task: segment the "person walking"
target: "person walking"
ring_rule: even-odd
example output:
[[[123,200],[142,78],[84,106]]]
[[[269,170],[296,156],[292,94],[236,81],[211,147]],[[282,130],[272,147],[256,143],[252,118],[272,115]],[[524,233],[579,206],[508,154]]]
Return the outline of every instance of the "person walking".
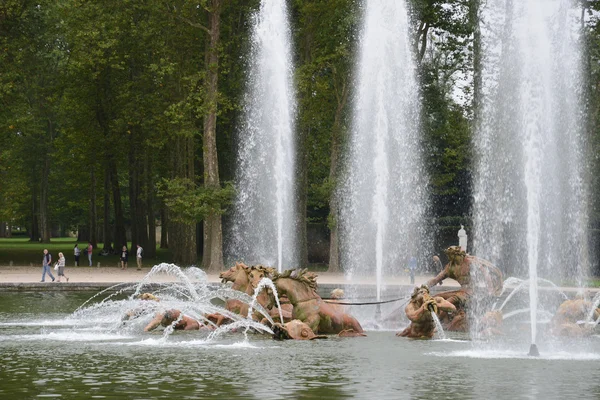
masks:
[[[416,257],[412,256],[409,261],[408,268],[409,266],[410,278],[410,283],[413,284],[414,284],[415,280],[415,273],[417,266],[417,261]]]
[[[61,282],[61,276],[65,278],[67,282],[69,282],[69,278],[64,275],[64,271],[66,262],[65,258],[62,252],[59,252],[58,255],[58,282]]]
[[[444,268],[440,259],[439,256],[435,255],[434,255],[432,259],[433,262],[434,274],[435,275],[439,274]],[[444,281],[440,281],[438,285],[442,285]]]
[[[45,278],[46,274],[47,273],[52,280],[53,283],[55,279],[55,278],[51,272],[51,267],[52,257],[48,250],[44,248],[43,252],[44,256],[43,257],[43,271],[42,278],[41,282],[45,282]]]
[[[81,251],[79,248],[77,242],[74,247],[74,252],[75,266],[79,266],[79,259],[81,252]]]
[[[123,246],[120,261],[121,259],[121,268],[122,270],[126,270],[127,269],[128,261],[128,251],[126,246]]]
[[[138,243],[137,248],[136,257],[137,265],[137,269],[138,271],[141,270],[142,264],[142,259],[143,249]]]
[[[89,266],[92,267],[92,260],[93,246],[91,242],[89,242],[87,248],[87,254],[89,262]]]

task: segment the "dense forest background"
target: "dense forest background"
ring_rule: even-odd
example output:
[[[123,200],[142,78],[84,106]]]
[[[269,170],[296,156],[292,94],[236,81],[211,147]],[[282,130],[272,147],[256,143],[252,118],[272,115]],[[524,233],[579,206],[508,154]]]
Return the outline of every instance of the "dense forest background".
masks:
[[[185,265],[200,263],[210,271],[223,268],[223,237],[228,221],[228,208],[235,193],[236,139],[241,116],[252,19],[260,0],[101,0],[0,0],[0,237],[10,235],[19,226],[34,241],[46,242],[71,232],[103,249],[118,247],[127,241],[144,246],[146,257],[153,257],[158,229],[161,247],[170,247],[174,261]],[[298,178],[302,261],[329,263],[332,270],[339,270],[336,251],[330,251],[330,241],[337,241],[335,187],[351,119],[354,67],[361,15],[360,0],[288,0],[293,35],[296,90],[298,94],[297,124]],[[479,52],[478,16],[482,0],[408,0],[423,108],[423,130],[437,248],[454,242],[460,224],[470,225],[472,149],[472,128],[477,115]],[[585,46],[586,106],[591,199],[599,198],[600,32],[597,2],[579,1],[572,6],[581,8],[581,25]],[[599,225],[598,201],[591,201],[590,232],[594,233]]]

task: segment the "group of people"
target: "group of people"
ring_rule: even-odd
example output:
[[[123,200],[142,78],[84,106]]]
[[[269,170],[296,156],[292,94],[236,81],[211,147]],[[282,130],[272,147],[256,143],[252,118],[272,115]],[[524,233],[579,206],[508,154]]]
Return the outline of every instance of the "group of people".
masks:
[[[120,256],[121,270],[126,270],[128,266],[129,250],[128,252],[127,246],[124,245],[122,248],[121,254]],[[139,244],[137,246],[136,255],[137,271],[141,270],[142,265],[143,249]]]
[[[41,282],[45,282],[46,273],[51,278],[53,283],[55,280],[55,278],[51,271],[52,261],[52,257],[48,250],[44,249],[43,254],[44,252],[43,261],[43,271],[42,278]],[[65,266],[65,258],[63,253],[59,251],[58,256],[58,260],[55,265],[55,269],[58,274],[58,282],[61,282],[61,277],[65,278],[68,283],[69,278],[65,276],[64,272]]]
[[[45,282],[46,274],[52,279],[52,283],[56,280],[52,272],[52,256],[48,249],[43,249],[43,255],[44,253],[42,264],[43,269],[41,282]],[[64,270],[66,261],[63,252],[58,252],[58,260],[55,264],[55,269],[58,274],[58,282],[61,282],[61,277],[65,278],[68,283],[69,278],[64,275]],[[127,269],[129,253],[126,246],[123,246],[120,258],[121,269],[123,270]],[[137,248],[136,255],[137,271],[141,270],[142,266],[143,249],[138,243]],[[74,254],[75,266],[79,266],[79,262],[81,253],[81,250],[76,243],[74,246]],[[92,265],[93,244],[89,242],[85,250],[87,253],[90,268]]]

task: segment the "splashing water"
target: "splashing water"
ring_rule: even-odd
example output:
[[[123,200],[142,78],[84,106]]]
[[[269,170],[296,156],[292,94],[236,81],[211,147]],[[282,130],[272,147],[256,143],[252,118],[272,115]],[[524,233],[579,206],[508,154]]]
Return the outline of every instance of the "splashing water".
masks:
[[[436,326],[436,333],[439,339],[444,340],[446,340],[446,336],[442,325],[437,314],[435,312],[431,312],[432,318]]]
[[[513,272],[528,274],[531,329],[531,344],[537,339],[538,274],[555,277],[561,275],[581,283],[588,264],[586,185],[584,177],[584,138],[582,124],[580,95],[582,86],[579,11],[570,0],[489,0],[483,7],[481,15],[482,45],[482,95],[479,120],[474,142],[478,157],[474,185],[474,247],[476,252],[505,270],[522,265],[527,269]]]
[[[531,286],[530,280],[520,280],[517,278],[512,278],[511,282],[515,282],[520,281],[520,282],[505,299],[501,306],[497,309],[501,312],[508,302],[518,293],[528,287],[530,288]],[[538,278],[538,283],[534,286],[538,287],[540,282],[548,284],[561,295],[564,300],[568,300],[568,297],[556,284],[551,281],[546,279]],[[505,292],[506,284],[505,284],[502,291],[501,295]],[[491,310],[496,310],[495,303]]]
[[[242,292],[222,287],[215,289],[208,284],[204,272],[194,267],[183,270],[176,265],[163,263],[153,267],[149,273],[138,283],[120,284],[112,287],[118,291],[109,294],[104,298],[100,297],[110,291],[105,290],[89,299],[68,318],[83,325],[89,324],[97,329],[106,329],[110,332],[141,332],[144,326],[159,313],[174,309],[181,312],[179,318],[164,329],[161,343],[165,343],[168,338],[173,332],[174,328],[184,315],[194,319],[204,325],[211,325],[216,329],[208,335],[207,343],[223,334],[237,329],[250,327],[260,332],[273,333],[268,327],[212,303],[216,299],[224,300],[236,299],[251,305],[253,298]],[[205,316],[209,314],[221,314],[234,322],[218,327]],[[160,301],[144,300],[138,299],[138,295],[147,291],[152,292]],[[263,314],[272,322],[266,310],[259,304],[253,304],[253,308]],[[128,293],[133,293],[125,299],[118,299]]]
[[[260,293],[265,287],[269,287],[272,291],[274,296],[279,313],[281,324],[284,324],[284,321],[280,304],[276,287],[270,278],[264,277],[259,282],[259,283],[255,289],[251,304],[248,313],[249,318],[254,307],[258,306],[257,305],[257,297]],[[268,313],[264,314],[265,316],[273,326],[274,322]]]
[[[347,159],[346,172],[341,182],[338,194],[340,201],[340,241],[342,262],[349,275],[376,275],[377,301],[381,300],[384,274],[399,275],[408,261],[407,251],[418,255],[423,238],[425,201],[419,130],[419,93],[415,72],[415,66],[409,34],[409,21],[405,1],[370,0],[365,3],[362,31],[360,36],[353,124],[350,139],[350,153]]]
[[[291,35],[287,14],[286,0],[262,0],[259,11],[254,17],[247,93],[245,99],[245,120],[240,132],[240,147],[237,159],[236,184],[238,188],[228,253],[231,258],[244,260],[248,263],[264,263],[277,266],[278,271],[282,273],[283,265],[295,265],[297,260],[294,197],[294,185],[295,155],[293,126],[296,107],[293,86],[293,70],[291,50]]]

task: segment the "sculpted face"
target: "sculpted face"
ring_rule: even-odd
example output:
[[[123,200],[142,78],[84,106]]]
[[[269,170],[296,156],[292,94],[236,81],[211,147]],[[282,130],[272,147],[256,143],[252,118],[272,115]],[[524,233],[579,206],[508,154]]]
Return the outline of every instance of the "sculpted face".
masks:
[[[249,280],[252,287],[256,289],[261,279],[265,277],[265,271],[260,269],[251,269],[250,273],[249,274]]]
[[[431,296],[429,296],[429,292],[428,290],[423,288],[419,288],[417,295],[414,299],[421,303]]]
[[[451,264],[460,265],[463,261],[466,255],[466,253],[460,249],[461,248],[457,246],[453,246],[446,249],[445,252]]]
[[[180,311],[176,310],[169,310],[164,313],[163,318],[160,325],[167,326],[171,324],[176,320],[178,319],[180,315]]]
[[[296,340],[311,340],[315,339],[326,338],[326,336],[322,335],[316,335],[308,325],[304,323],[299,320],[292,320],[284,325],[278,324],[274,327],[274,339],[279,340],[291,339]]]
[[[243,264],[236,263],[236,265],[235,265],[228,270],[221,273],[220,272],[219,279],[220,277],[222,283],[233,282],[234,282],[239,271],[239,270],[244,267],[240,266]]]
[[[422,287],[415,287],[415,288],[411,297],[411,300],[416,302],[420,304],[424,302],[426,300],[430,298],[429,288],[425,285],[420,286]]]

